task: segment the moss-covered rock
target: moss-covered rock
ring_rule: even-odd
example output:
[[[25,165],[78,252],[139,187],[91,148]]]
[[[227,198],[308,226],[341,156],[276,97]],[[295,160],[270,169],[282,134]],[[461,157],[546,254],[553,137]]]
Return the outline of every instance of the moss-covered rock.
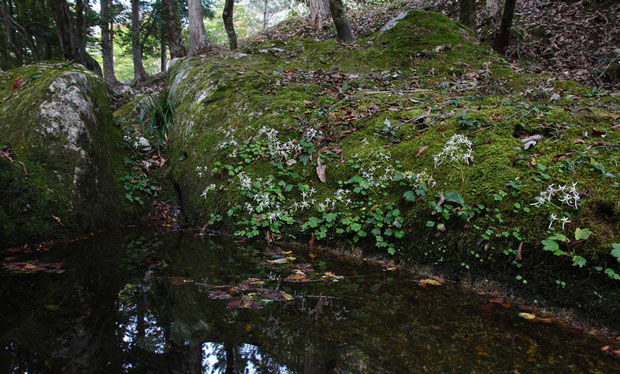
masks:
[[[115,224],[129,218],[131,211],[123,199],[118,178],[123,171],[122,154],[119,147],[121,133],[114,127],[105,84],[93,74],[75,65],[42,63],[0,73],[0,141],[3,147],[10,146],[15,163],[0,159],[0,231],[0,247],[61,237],[97,227]]]
[[[466,29],[438,14],[414,11],[389,30],[363,38],[352,46],[302,39],[270,42],[230,58],[188,58],[174,62],[167,85],[176,113],[169,144],[170,176],[180,189],[185,211],[194,224],[206,224],[249,238],[311,240],[323,245],[351,244],[399,254],[400,258],[435,264],[463,274],[486,274],[562,305],[578,306],[619,325],[618,261],[612,254],[612,244],[620,243],[618,141],[618,99],[545,75],[519,74],[489,49],[475,41]],[[573,182],[580,199],[576,209],[557,199],[565,196],[559,191],[551,203],[535,206],[537,196],[551,185],[571,187]],[[453,135],[464,135],[471,143],[471,157],[442,161],[440,155]],[[575,238],[575,229],[588,229],[592,234],[585,239]],[[558,250],[542,245],[543,239],[557,242]],[[525,150],[526,138],[536,135],[535,140]],[[322,166],[326,166],[324,183],[319,177]],[[558,217],[550,226],[550,214]]]

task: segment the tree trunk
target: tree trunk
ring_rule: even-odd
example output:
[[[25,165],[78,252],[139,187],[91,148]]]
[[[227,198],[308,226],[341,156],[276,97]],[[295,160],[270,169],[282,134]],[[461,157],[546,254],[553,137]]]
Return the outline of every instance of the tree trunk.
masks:
[[[87,0],[75,0],[75,9],[76,31],[78,39],[78,43],[82,46],[82,48],[86,49],[86,29],[85,12],[85,8]]]
[[[53,17],[55,22],[61,50],[66,60],[72,60],[82,64],[88,69],[94,72],[100,76],[103,76],[99,65],[86,51],[78,36],[76,29],[75,22],[70,13],[66,0],[51,0]]]
[[[166,44],[166,39],[165,28],[162,27],[160,30],[160,70],[164,73],[167,69],[167,65]]]
[[[501,53],[505,53],[510,41],[510,35],[514,13],[516,2],[516,0],[506,0],[504,7],[501,24],[493,44],[495,50]]]
[[[351,27],[347,18],[342,0],[329,0],[330,10],[337,32],[339,39],[346,43],[350,43],[355,41],[352,31]]]
[[[476,0],[459,0],[459,21],[464,25],[476,32]]]
[[[186,49],[183,42],[182,33],[176,0],[162,0],[163,8],[163,14],[166,26],[166,32],[171,58],[183,57],[187,55]]]
[[[329,0],[309,0],[309,23],[317,30],[322,29],[322,20],[330,16],[330,7]]]
[[[16,61],[18,65],[22,65],[24,61],[21,49],[16,41],[16,36],[9,18],[13,16],[9,12],[9,11],[4,2],[0,3],[0,15],[2,19],[6,35],[5,36],[7,45],[13,52],[15,56]]]
[[[188,0],[189,31],[190,35],[190,55],[197,55],[206,51],[209,43],[207,38],[203,19],[204,11],[200,0]]]
[[[140,42],[140,0],[131,0],[131,10],[132,44],[132,52],[134,71],[134,81],[139,81],[144,79],[148,77],[143,65],[142,56],[142,52]]]
[[[228,36],[230,49],[235,51],[238,47],[237,42],[237,37],[234,28],[233,16],[234,12],[234,0],[225,0],[225,3],[222,16],[225,28]]]
[[[105,81],[110,85],[115,85],[119,84],[114,71],[113,39],[112,34],[110,31],[110,9],[109,5],[110,0],[100,0],[101,10],[101,29],[103,70]]]

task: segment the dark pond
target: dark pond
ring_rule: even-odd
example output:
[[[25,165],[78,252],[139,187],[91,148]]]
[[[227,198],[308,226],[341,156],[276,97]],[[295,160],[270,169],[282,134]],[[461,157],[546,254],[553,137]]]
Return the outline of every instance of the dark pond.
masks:
[[[401,271],[364,263],[352,263],[301,248],[253,246],[225,239],[199,238],[189,233],[154,234],[138,231],[103,234],[90,239],[31,253],[2,251],[5,266],[1,271],[0,372],[5,373],[413,373],[537,373],[610,373],[618,369],[618,360],[600,351],[603,341],[562,325],[533,323],[519,317],[520,308],[490,304],[487,297],[465,291],[451,284],[421,286],[415,278]]]

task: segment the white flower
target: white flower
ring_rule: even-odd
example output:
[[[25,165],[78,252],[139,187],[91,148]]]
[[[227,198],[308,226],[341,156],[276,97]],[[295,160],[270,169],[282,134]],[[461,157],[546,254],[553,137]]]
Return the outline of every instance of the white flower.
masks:
[[[440,165],[445,161],[453,163],[463,163],[468,164],[472,153],[472,144],[466,136],[459,134],[454,134],[446,143],[442,151],[434,156],[434,166],[436,167]]]
[[[550,223],[548,228],[551,229],[552,226],[555,221],[557,221],[557,215],[555,214],[551,214],[550,217]]]
[[[565,226],[566,224],[571,222],[568,217],[562,217],[560,220],[562,224],[562,228],[563,232],[565,230]]]

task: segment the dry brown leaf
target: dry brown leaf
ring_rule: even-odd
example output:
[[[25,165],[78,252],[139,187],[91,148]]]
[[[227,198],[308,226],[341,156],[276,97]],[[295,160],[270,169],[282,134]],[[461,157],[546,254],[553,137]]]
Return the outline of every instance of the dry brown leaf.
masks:
[[[421,156],[423,154],[428,150],[429,146],[425,145],[426,146],[421,147],[416,154],[416,158]]]

